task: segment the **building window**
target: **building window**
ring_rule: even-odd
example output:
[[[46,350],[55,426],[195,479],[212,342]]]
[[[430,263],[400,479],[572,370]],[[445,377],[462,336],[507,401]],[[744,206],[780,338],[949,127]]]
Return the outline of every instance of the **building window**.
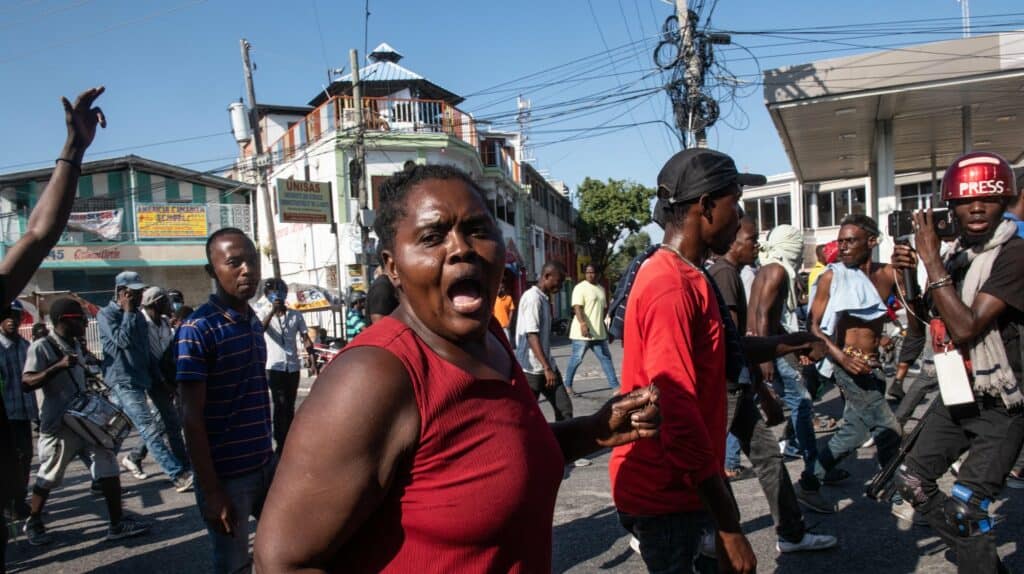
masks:
[[[748,199],[744,200],[743,207],[746,215],[754,219],[760,231],[768,231],[779,224],[792,224],[791,205],[791,198],[787,195],[774,196]]]
[[[900,209],[910,211],[923,210],[931,207],[933,194],[931,181],[925,181],[916,183],[899,185]],[[940,180],[936,185],[941,185]]]
[[[864,186],[855,188],[840,189],[828,191],[813,191],[809,194],[808,200],[812,199],[810,195],[815,195],[817,214],[817,227],[827,227],[839,225],[843,218],[851,214],[866,214],[866,198]],[[809,228],[815,227],[814,222],[810,220],[812,202],[808,201],[808,207],[805,213],[805,225]]]

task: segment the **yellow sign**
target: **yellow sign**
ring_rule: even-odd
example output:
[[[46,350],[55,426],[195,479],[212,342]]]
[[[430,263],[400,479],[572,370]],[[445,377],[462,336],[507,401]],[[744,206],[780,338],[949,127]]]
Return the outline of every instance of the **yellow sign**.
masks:
[[[136,225],[138,238],[204,238],[208,236],[207,227],[206,207],[202,205],[151,204],[137,206]]]

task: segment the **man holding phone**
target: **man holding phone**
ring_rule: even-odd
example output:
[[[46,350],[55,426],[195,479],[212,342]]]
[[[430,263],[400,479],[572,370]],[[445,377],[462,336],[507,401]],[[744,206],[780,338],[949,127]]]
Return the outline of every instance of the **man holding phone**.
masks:
[[[160,388],[154,389],[152,374],[156,367],[150,353],[149,328],[141,310],[142,292],[146,286],[138,272],[124,271],[115,277],[115,297],[98,315],[99,334],[103,350],[104,382],[112,388],[123,409],[178,492],[186,492],[192,488],[193,478],[186,461],[174,453],[165,441],[161,418],[173,419],[172,428],[178,428],[177,417],[169,394]],[[147,398],[152,400],[159,414],[155,415],[150,409]],[[132,469],[126,461],[126,467]]]

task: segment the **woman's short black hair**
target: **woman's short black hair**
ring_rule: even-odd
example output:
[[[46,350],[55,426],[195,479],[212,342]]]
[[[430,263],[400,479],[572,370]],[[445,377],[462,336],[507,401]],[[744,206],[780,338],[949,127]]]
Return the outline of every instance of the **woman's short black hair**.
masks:
[[[377,208],[374,229],[378,237],[379,247],[378,252],[392,249],[397,225],[406,215],[405,197],[410,189],[423,182],[430,180],[444,180],[457,179],[462,181],[486,203],[485,193],[473,179],[465,171],[450,165],[435,164],[431,165],[418,165],[396,172],[385,181],[380,190],[380,204]]]

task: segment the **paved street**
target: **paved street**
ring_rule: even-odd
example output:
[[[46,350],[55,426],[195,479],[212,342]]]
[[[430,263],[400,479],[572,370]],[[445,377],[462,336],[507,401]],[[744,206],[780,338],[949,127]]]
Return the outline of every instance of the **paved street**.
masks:
[[[51,547],[31,548],[21,535],[8,550],[11,572],[69,573],[97,571],[123,573],[208,572],[208,547],[191,493],[177,494],[160,474],[140,482],[123,472],[126,508],[156,523],[150,535],[112,544],[104,543],[105,523],[101,498],[90,495],[84,465],[72,464],[65,485],[55,492],[47,507],[46,522],[56,541]],[[945,547],[926,528],[901,526],[889,514],[887,508],[862,496],[863,487],[874,471],[873,449],[860,449],[857,458],[844,464],[854,475],[844,486],[827,491],[841,500],[839,513],[830,517],[808,513],[805,520],[815,531],[839,535],[839,549],[813,554],[777,556],[773,527],[766,503],[755,478],[733,483],[743,516],[743,526],[756,550],[761,572],[939,573],[956,571],[945,557]],[[628,548],[628,537],[619,525],[611,502],[607,472],[607,452],[592,457],[593,465],[580,468],[570,467],[571,472],[561,488],[555,513],[553,572],[605,572],[644,573],[643,561]],[[1024,555],[1020,533],[1024,531],[1024,492],[1008,490],[993,508],[1000,520],[997,530],[1000,554],[1013,572],[1024,572]],[[585,395],[574,402],[578,414],[594,412],[609,395],[596,359],[588,355],[578,375],[577,389]],[[837,391],[831,389],[819,411],[838,416],[841,410]],[[570,349],[564,340],[555,352],[559,364],[564,371]],[[619,343],[611,346],[616,363],[620,365],[622,349]],[[789,462],[790,476],[798,476],[802,462]],[[150,460],[146,470],[156,471],[156,465]],[[134,434],[129,440],[129,447],[138,438]]]

